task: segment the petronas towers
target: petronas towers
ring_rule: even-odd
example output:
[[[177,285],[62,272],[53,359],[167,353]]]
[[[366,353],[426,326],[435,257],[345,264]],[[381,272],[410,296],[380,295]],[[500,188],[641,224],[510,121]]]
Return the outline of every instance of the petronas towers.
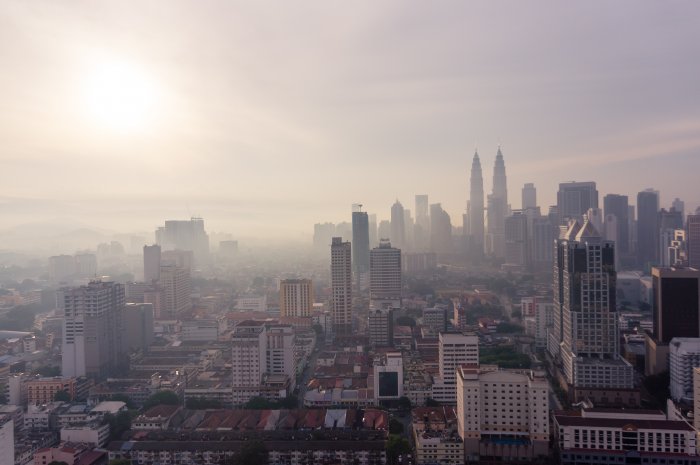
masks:
[[[482,169],[478,152],[475,152],[472,163],[470,182],[470,197],[467,212],[470,256],[479,257],[485,253],[497,257],[503,257],[505,253],[505,217],[510,213],[507,198],[507,180],[504,159],[499,145],[494,166],[492,192],[488,197],[486,209],[484,203],[484,193]],[[486,210],[487,223],[485,226],[484,215]]]

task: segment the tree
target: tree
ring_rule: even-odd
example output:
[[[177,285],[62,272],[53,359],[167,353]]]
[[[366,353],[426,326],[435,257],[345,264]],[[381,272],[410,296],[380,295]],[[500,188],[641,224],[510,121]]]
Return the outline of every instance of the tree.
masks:
[[[389,430],[390,434],[394,434],[399,435],[403,433],[404,431],[404,427],[402,423],[394,418],[391,418],[389,422]]]
[[[227,465],[266,465],[268,462],[268,452],[263,442],[259,440],[249,440],[244,443],[240,451],[239,451],[225,463]]]
[[[403,396],[398,399],[398,408],[402,410],[409,411],[411,410],[412,406],[412,404],[409,398],[405,396]]]
[[[55,393],[53,401],[71,402],[71,397],[69,393],[65,390],[60,390]]]
[[[135,404],[131,398],[124,394],[119,393],[111,396],[110,400],[113,401],[120,401],[125,403],[127,408],[127,409],[131,410],[136,408]]]
[[[106,413],[102,422],[110,425],[110,440],[119,440],[126,431],[130,430],[131,426],[131,413],[127,411],[121,411],[116,414]]]
[[[397,317],[396,324],[398,326],[408,326],[413,327],[416,325],[416,321],[412,318],[408,316],[402,316],[398,318]]]
[[[180,405],[181,401],[179,397],[175,392],[169,390],[165,390],[156,393],[150,396],[146,401],[143,406],[144,411],[158,405]]]
[[[132,462],[130,460],[126,459],[114,459],[110,461],[108,465],[131,465]]]
[[[427,398],[425,404],[428,407],[440,407],[441,404],[437,401],[431,398]]]
[[[386,445],[387,459],[387,464],[393,465],[397,463],[399,455],[407,454],[411,452],[411,447],[407,439],[400,436],[390,435]]]

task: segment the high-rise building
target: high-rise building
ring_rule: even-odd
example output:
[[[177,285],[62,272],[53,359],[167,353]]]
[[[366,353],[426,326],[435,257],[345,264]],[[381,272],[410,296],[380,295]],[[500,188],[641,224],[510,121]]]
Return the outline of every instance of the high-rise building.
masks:
[[[659,204],[659,192],[652,189],[648,189],[638,193],[637,200],[637,251],[638,263],[640,266],[647,267],[658,263],[659,224],[658,220]]]
[[[15,463],[15,448],[14,433],[15,429],[14,425],[14,421],[9,415],[5,416],[0,415],[0,463],[10,465]]]
[[[352,330],[352,293],[351,242],[343,242],[341,237],[335,237],[332,239],[331,252],[331,311],[333,318],[334,333],[339,334],[350,334]]]
[[[147,303],[126,303],[124,310],[124,314],[123,318],[125,331],[124,343],[126,348],[133,351],[139,350],[145,353],[153,342],[154,334],[154,311],[153,304]]]
[[[64,377],[76,377],[85,376],[101,378],[114,374],[124,366],[125,357],[123,317],[125,304],[125,290],[122,284],[111,282],[92,281],[88,285],[74,288],[66,288],[61,291],[64,313],[62,352],[62,373]]]
[[[204,228],[204,219],[194,217],[189,220],[168,220],[163,227],[159,227],[156,231],[156,243],[161,246],[162,250],[181,250],[192,251],[198,264],[205,263],[209,257],[209,237]]]
[[[97,258],[95,254],[91,253],[79,253],[74,255],[75,265],[75,273],[77,277],[95,279],[97,275]]]
[[[66,280],[75,274],[75,257],[68,255],[49,256],[49,278],[51,282],[58,283]]]
[[[332,238],[335,234],[335,224],[328,222],[324,223],[316,223],[314,226],[313,244],[316,249],[321,249],[325,252],[328,246],[331,242]]]
[[[369,270],[369,253],[370,249],[369,234],[369,220],[367,212],[361,212],[361,205],[353,205],[352,220],[352,252],[353,270],[358,289],[366,289],[367,277]]]
[[[563,373],[570,387],[574,389],[573,399],[580,400],[579,394],[584,390],[607,389],[611,391],[622,389],[633,389],[633,367],[620,357],[618,322],[616,304],[616,280],[614,243],[605,241],[589,220],[581,226],[574,220],[563,238],[558,241],[558,250],[554,273],[554,334],[560,334],[559,351]]]
[[[488,230],[487,241],[487,251],[496,257],[504,258],[505,254],[505,219],[508,215],[507,186],[506,170],[502,153],[499,146],[495,161],[493,173],[493,186],[492,193],[488,196],[487,215],[487,226]]]
[[[533,219],[531,223],[531,255],[533,267],[538,270],[551,269],[553,257],[553,248],[552,244],[555,238],[555,227],[548,216],[541,216]]]
[[[671,398],[676,401],[683,401],[689,403],[693,403],[693,367],[700,367],[700,338],[673,338],[669,345],[669,358],[670,390]]]
[[[693,268],[700,269],[700,208],[698,208],[694,214],[687,217],[687,234],[686,232],[687,255],[688,265]]]
[[[537,207],[536,193],[536,189],[534,183],[526,183],[522,189],[522,209],[525,210],[529,209],[533,209]]]
[[[149,283],[160,279],[161,251],[161,247],[158,245],[143,245],[143,252],[144,274],[144,282]]]
[[[248,321],[238,324],[234,330],[231,338],[232,354],[232,383],[234,399],[234,404],[243,404],[251,398],[259,395],[262,378],[267,371],[267,338],[264,323]]]
[[[680,212],[682,220],[686,219],[685,218],[685,202],[678,198],[675,198],[671,204],[671,208],[678,212]]]
[[[605,216],[612,215],[616,218],[616,232],[615,237],[611,240],[615,241],[616,252],[621,256],[626,256],[630,253],[629,240],[629,212],[628,197],[623,195],[613,194],[609,194],[604,197],[604,212]],[[606,228],[606,238],[610,237]],[[607,229],[607,220],[606,227]]]
[[[163,306],[160,315],[160,319],[177,319],[179,315],[192,309],[191,291],[191,278],[189,269],[185,269],[175,265],[167,265],[163,264],[160,268],[160,276],[159,285],[163,292]]]
[[[410,251],[414,250],[414,230],[415,224],[411,214],[411,209],[404,209],[404,226],[405,240],[403,246],[403,251]]]
[[[285,317],[311,317],[314,301],[313,285],[311,279],[285,279],[280,282],[280,316]]]
[[[659,231],[658,236],[658,265],[665,267],[676,265],[676,263],[670,261],[670,256],[669,251],[677,237],[676,231],[682,231],[684,227],[683,218],[681,212],[672,208],[668,211],[662,208],[658,214]]]
[[[391,235],[391,222],[386,220],[381,220],[378,226],[378,234],[377,241],[375,241],[375,246],[379,244],[379,240],[384,239],[390,239]]]
[[[369,342],[372,347],[388,347],[393,345],[393,308],[378,308],[370,306],[368,314],[368,320]]]
[[[457,410],[458,432],[464,442],[465,454],[460,463],[533,463],[537,457],[549,456],[549,384],[543,372],[528,370],[497,370],[476,366],[457,366]]]
[[[290,389],[294,389],[296,377],[296,369],[294,349],[294,333],[292,325],[278,324],[267,324],[265,328],[266,346],[266,369],[268,374],[275,375],[283,375],[287,376],[292,384]]]
[[[479,157],[477,152],[475,152],[472,163],[470,181],[470,194],[468,208],[468,219],[469,231],[464,231],[470,235],[470,255],[477,257],[483,256],[484,250],[484,239],[485,235],[484,214],[484,191],[482,170]]]
[[[398,198],[391,208],[391,232],[390,239],[398,248],[403,248],[405,244],[405,228],[404,209]]]
[[[431,251],[437,254],[452,254],[452,226],[449,214],[443,210],[440,203],[435,204],[431,204],[430,209],[431,228],[430,229],[430,239]]]
[[[416,222],[414,230],[414,244],[417,251],[421,252],[425,252],[429,250],[430,242],[430,225],[429,202],[428,195],[415,195],[415,206]]]
[[[530,242],[528,232],[528,217],[521,211],[516,211],[510,216],[505,218],[505,266],[516,267],[522,270],[530,267]]]
[[[401,308],[402,282],[401,249],[392,247],[390,241],[380,241],[379,247],[373,249],[370,253],[370,305],[379,308],[387,307],[394,308]]]
[[[695,338],[700,337],[700,271],[693,268],[667,268],[653,267],[652,271],[653,301],[652,309],[654,324],[653,336],[656,341],[667,344],[674,338]]]
[[[595,182],[568,182],[559,184],[559,190],[557,194],[557,204],[559,216],[559,225],[565,225],[569,219],[582,221],[583,215],[587,212],[589,208],[599,208],[598,197],[598,193]]]
[[[438,350],[439,376],[434,379],[432,398],[436,400],[448,404],[457,404],[457,369],[463,365],[470,365],[477,366],[479,363],[479,351],[478,336],[469,334],[455,333],[439,333]]]
[[[369,228],[369,240],[370,248],[375,247],[379,243],[378,231],[377,214],[369,214],[368,218]]]

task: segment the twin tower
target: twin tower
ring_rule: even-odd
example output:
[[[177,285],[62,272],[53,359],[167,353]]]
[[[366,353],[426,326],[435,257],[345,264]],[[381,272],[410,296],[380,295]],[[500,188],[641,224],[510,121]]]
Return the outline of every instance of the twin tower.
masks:
[[[498,257],[505,257],[505,219],[510,213],[510,208],[507,199],[507,182],[505,165],[503,155],[499,146],[497,152],[494,166],[492,192],[488,197],[485,206],[482,169],[478,152],[475,152],[472,163],[470,182],[470,195],[467,207],[467,212],[464,218],[464,232],[469,238],[469,252],[474,257],[481,257],[484,253]]]

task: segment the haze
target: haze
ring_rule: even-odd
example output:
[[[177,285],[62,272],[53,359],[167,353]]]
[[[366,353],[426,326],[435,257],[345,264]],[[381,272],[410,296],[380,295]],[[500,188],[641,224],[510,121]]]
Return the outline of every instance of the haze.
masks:
[[[559,181],[596,180],[602,195],[613,192],[632,195],[649,186],[662,191],[661,206],[680,196],[690,212],[700,204],[696,178],[700,167],[700,61],[700,5],[696,2],[285,2],[6,2],[0,8],[0,141],[0,231],[26,223],[73,221],[121,232],[150,231],[167,218],[204,217],[209,230],[266,238],[310,239],[314,222],[350,220],[350,204],[359,202],[385,220],[396,197],[412,209],[414,194],[429,194],[431,202],[440,202],[458,225],[469,195],[469,168],[475,145],[480,150],[488,191],[498,142],[505,156],[512,207],[519,208],[519,192],[524,182],[536,183],[540,206],[553,205]],[[105,67],[121,67],[120,80],[108,88],[91,88],[91,79]],[[99,114],[108,100],[120,113]],[[126,94],[118,87],[129,82]]]

